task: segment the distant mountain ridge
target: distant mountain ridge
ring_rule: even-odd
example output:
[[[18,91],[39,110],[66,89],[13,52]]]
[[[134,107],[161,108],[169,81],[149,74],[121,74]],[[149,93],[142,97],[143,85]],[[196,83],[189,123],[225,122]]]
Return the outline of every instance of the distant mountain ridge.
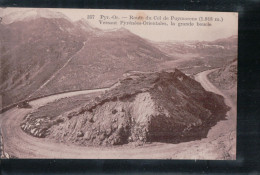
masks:
[[[162,51],[171,55],[172,54],[176,54],[197,53],[205,55],[210,54],[217,54],[215,53],[221,54],[221,53],[225,54],[232,53],[236,53],[237,49],[238,36],[234,35],[227,38],[224,38],[218,39],[214,41],[177,41],[159,42],[155,43],[161,51]]]

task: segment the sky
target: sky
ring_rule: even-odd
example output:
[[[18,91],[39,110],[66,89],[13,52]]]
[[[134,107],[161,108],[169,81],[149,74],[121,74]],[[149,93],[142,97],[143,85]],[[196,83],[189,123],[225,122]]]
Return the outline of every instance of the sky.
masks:
[[[157,19],[161,16],[161,18],[165,17],[165,16],[169,17],[168,26],[154,25],[129,25],[124,27],[133,33],[150,40],[155,41],[174,41],[197,40],[212,41],[217,39],[229,37],[238,34],[238,13],[226,12],[209,12],[187,11],[166,11],[144,10],[115,10],[93,9],[66,9],[57,8],[53,9],[49,9],[49,10],[62,13],[67,16],[70,20],[75,21],[85,18],[89,24],[95,27],[106,30],[111,29],[121,28],[121,25],[109,25],[100,24],[101,15],[110,17],[115,16],[121,19],[117,19],[118,23],[122,20],[125,21],[129,21],[130,16],[136,17],[140,16],[144,18],[148,16],[153,19],[157,17]],[[185,23],[189,23],[191,20],[185,20],[179,21],[175,20],[179,17],[188,18],[197,18],[197,20],[193,22],[195,26],[184,26],[178,27],[177,22]],[[211,26],[197,26],[197,22],[203,23],[200,21],[198,21],[201,18],[206,19],[206,17],[212,18],[214,20],[209,22],[213,25]],[[8,11],[29,10],[29,8],[25,9],[17,8],[9,8]],[[88,19],[88,15],[93,15],[96,17],[93,19]],[[132,22],[137,21],[142,22],[145,20],[139,19],[135,19],[137,20],[132,20]],[[216,22],[215,19],[224,20],[221,22]],[[171,26],[171,22],[175,22],[175,26]],[[105,21],[116,21],[111,19]],[[170,20],[171,17],[174,17],[174,20]],[[155,22],[155,20],[149,20]],[[202,21],[206,23],[208,21]],[[161,20],[156,21],[158,22]]]

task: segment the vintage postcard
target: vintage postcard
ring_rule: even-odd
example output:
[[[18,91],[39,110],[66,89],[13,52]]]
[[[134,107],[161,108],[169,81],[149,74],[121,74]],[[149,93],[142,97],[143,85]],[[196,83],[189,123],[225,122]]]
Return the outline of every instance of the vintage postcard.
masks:
[[[1,158],[38,158],[79,159],[185,159],[236,160],[237,85],[238,13],[228,12],[170,11],[142,10],[66,9],[26,8],[0,8],[0,98]]]

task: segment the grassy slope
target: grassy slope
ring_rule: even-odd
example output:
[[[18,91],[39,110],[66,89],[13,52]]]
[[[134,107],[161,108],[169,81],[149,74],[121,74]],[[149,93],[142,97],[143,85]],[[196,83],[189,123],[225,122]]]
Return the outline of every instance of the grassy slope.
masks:
[[[209,76],[210,81],[214,83],[213,84],[222,90],[223,90],[223,92],[230,96],[234,103],[236,103],[237,99],[237,59],[235,59],[225,66],[211,73]]]

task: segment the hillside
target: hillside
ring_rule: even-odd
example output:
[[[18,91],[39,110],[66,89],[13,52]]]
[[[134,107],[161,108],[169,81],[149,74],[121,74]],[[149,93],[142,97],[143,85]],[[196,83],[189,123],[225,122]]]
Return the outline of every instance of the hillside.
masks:
[[[0,93],[3,107],[27,98],[31,98],[60,92],[106,86],[110,85],[117,80],[122,73],[128,70],[151,70],[155,68],[157,63],[171,59],[164,54],[145,40],[124,29],[116,31],[103,31],[93,27],[84,19],[73,22],[63,15],[46,9],[33,9],[25,12],[16,11],[6,15],[3,22],[0,26],[0,56],[1,66],[0,73],[1,77],[0,82]]]
[[[2,95],[3,103],[3,107],[23,99],[27,97],[36,90],[50,77],[59,69],[64,65],[69,58],[82,48],[84,38],[70,31],[75,27],[70,22],[65,19],[56,19],[38,18],[28,21],[20,21],[0,26],[1,33],[0,36],[1,42],[0,46],[2,51],[0,56],[1,62],[1,68],[0,73],[2,76],[0,86],[0,94]]]
[[[215,125],[218,121],[224,119],[225,115],[229,108],[225,105],[223,97],[210,92],[205,91],[201,85],[197,82],[176,69],[175,71],[170,73],[162,72],[145,74],[141,73],[135,73],[126,77],[118,82],[117,86],[107,91],[103,94],[85,103],[80,107],[67,112],[55,117],[42,116],[34,117],[30,115],[25,116],[24,120],[21,124],[21,128],[27,133],[37,137],[47,137],[58,141],[86,145],[117,145],[126,144],[132,142],[140,144],[147,142],[155,142],[155,141],[176,143],[204,138],[211,127]]]
[[[51,81],[38,93],[45,94],[50,94],[54,92],[61,92],[71,90],[87,89],[111,86],[114,83],[121,77],[123,73],[130,70],[151,71],[157,69],[158,64],[173,59],[167,56],[162,52],[144,39],[136,35],[125,29],[119,29],[112,31],[97,31],[95,36],[87,39],[83,48],[77,53],[69,64]]]
[[[209,78],[214,84],[216,86],[221,89],[229,95],[233,100],[236,104],[237,94],[237,59],[231,60],[228,64],[217,70],[209,74]]]
[[[146,40],[138,36],[123,28],[109,31],[105,31],[92,27],[86,20],[82,19],[74,22],[68,19],[65,15],[46,9],[32,9],[25,11],[14,11],[8,14],[3,13],[4,20],[0,25],[0,59],[1,63],[0,76],[0,94],[2,97],[2,106],[4,107],[22,100],[68,91],[105,87],[110,86],[118,80],[125,72],[134,70],[139,71],[150,71],[179,68],[187,73],[192,74],[211,68],[223,66],[237,55],[237,37],[235,36],[210,42],[201,41],[183,42],[167,42],[157,43]]]

